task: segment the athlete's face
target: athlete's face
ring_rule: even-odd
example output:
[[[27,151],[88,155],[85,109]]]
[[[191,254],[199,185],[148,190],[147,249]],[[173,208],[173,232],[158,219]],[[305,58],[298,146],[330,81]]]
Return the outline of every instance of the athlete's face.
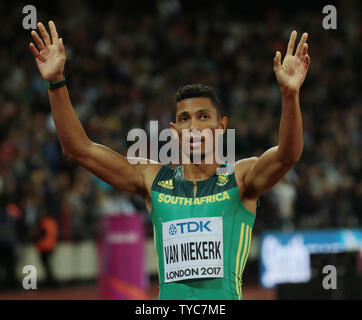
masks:
[[[182,100],[177,103],[176,116],[176,122],[169,124],[171,128],[177,131],[179,139],[180,149],[184,143],[184,150],[190,150],[189,155],[192,157],[197,152],[201,153],[201,159],[205,158],[205,155],[215,152],[215,129],[221,129],[224,133],[227,123],[227,117],[220,117],[216,109],[209,98],[199,97],[201,98],[191,98]]]

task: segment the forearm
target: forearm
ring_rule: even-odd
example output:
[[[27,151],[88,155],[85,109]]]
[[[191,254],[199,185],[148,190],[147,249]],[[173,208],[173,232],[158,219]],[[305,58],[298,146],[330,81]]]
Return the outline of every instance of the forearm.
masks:
[[[58,89],[48,90],[49,99],[52,113],[55,124],[61,145],[64,154],[68,156],[75,156],[82,153],[82,149],[91,143],[90,139],[87,136],[85,131],[80,122],[72,106],[68,91],[66,86],[63,87]]]
[[[293,90],[295,91],[281,89],[282,99],[282,112],[279,131],[278,158],[282,161],[288,163],[293,163],[299,160],[301,156],[303,149],[303,135],[302,118],[299,101],[299,90]]]

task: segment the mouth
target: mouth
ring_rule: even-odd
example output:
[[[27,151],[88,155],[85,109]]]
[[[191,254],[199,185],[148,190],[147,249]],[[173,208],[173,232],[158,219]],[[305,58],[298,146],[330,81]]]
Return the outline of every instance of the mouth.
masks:
[[[202,137],[190,137],[190,146],[193,148],[197,148],[201,147],[201,143],[204,142],[205,139],[202,135]]]

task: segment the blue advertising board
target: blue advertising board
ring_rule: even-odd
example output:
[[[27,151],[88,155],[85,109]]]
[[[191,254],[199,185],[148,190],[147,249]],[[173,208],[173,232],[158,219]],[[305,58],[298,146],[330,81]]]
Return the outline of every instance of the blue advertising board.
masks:
[[[260,239],[259,264],[259,274],[260,284],[265,288],[273,288],[280,283],[289,283],[308,282],[311,277],[310,255],[318,253],[332,253],[358,251],[362,249],[362,229],[340,229],[338,230],[329,230],[286,232],[267,232],[262,234]]]

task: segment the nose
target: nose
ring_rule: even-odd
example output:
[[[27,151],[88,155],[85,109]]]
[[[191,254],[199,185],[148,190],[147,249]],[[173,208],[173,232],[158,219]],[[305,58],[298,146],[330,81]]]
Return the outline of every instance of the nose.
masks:
[[[189,128],[191,133],[200,133],[201,129],[200,131],[200,127],[198,121],[196,119],[192,118],[191,121],[190,128]]]

